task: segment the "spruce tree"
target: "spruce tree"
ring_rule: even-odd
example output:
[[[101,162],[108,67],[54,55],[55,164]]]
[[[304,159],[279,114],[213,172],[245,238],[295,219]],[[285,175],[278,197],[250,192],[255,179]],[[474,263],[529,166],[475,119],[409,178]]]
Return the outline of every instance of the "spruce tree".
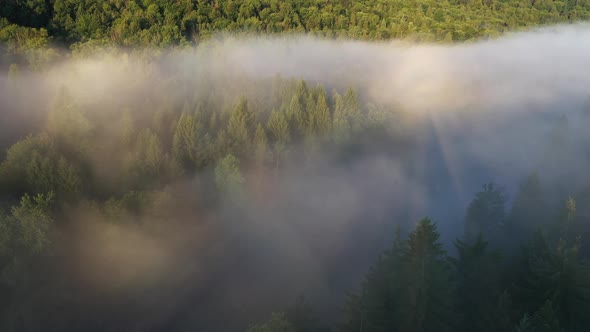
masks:
[[[336,91],[333,92],[334,109],[332,125],[333,129],[333,138],[336,143],[343,143],[348,141],[350,137],[350,131],[351,131],[349,119],[345,111],[344,98]]]
[[[279,112],[273,110],[269,118],[267,125],[271,138],[275,164],[277,168],[281,160],[284,156],[284,153],[290,141],[291,137],[288,123],[286,118],[283,113]]]
[[[503,227],[505,220],[505,198],[503,192],[495,187],[492,183],[484,185],[482,191],[477,193],[474,199],[469,204],[465,219],[465,238],[467,242],[475,241],[479,233],[492,240],[496,240],[500,238],[499,234],[503,231]]]
[[[251,135],[253,132],[253,128],[254,118],[248,107],[247,101],[243,96],[236,105],[233,112],[232,112],[228,123],[227,132],[230,144],[230,147],[234,154],[244,157],[247,157],[249,150],[250,152]]]
[[[499,301],[500,289],[500,258],[498,254],[489,252],[488,244],[480,234],[472,244],[458,240],[454,242],[459,256],[452,260],[455,267],[457,282],[457,310],[461,313],[459,331],[488,331],[492,332],[497,330],[500,317],[496,316],[496,307]]]
[[[435,224],[426,218],[419,222],[414,232],[410,233],[402,257],[402,275],[400,284],[401,294],[401,331],[424,332],[434,332],[453,331],[454,321],[454,287],[451,277],[451,266],[441,242],[439,241],[440,235]]]
[[[172,152],[175,159],[187,170],[193,170],[197,167],[201,167],[205,148],[201,146],[201,142],[203,133],[202,127],[195,117],[187,112],[183,112],[177,123],[174,133],[172,148]]]

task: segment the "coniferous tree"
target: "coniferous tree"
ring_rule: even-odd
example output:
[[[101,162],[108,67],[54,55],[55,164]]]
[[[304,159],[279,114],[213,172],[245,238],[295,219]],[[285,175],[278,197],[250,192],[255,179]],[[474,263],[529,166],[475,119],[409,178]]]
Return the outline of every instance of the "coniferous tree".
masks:
[[[490,239],[497,240],[503,228],[505,220],[505,207],[504,209],[505,200],[504,193],[500,190],[496,189],[492,183],[483,186],[483,190],[477,193],[475,197],[471,202],[468,208],[465,219],[465,237],[466,241],[471,242],[475,240],[480,233]]]
[[[547,299],[551,300],[557,317],[564,328],[569,331],[582,331],[588,328],[590,323],[586,313],[590,311],[590,266],[579,257],[579,242],[570,243],[562,238],[553,245],[541,232],[537,232],[527,249],[527,254],[523,263],[524,269],[521,279],[517,284],[517,289],[520,301],[526,311],[531,312],[544,305]]]
[[[234,154],[246,157],[250,150],[251,136],[250,136],[253,131],[253,116],[249,110],[247,101],[243,96],[238,102],[231,115],[228,124],[227,132],[230,144],[230,147]]]
[[[410,233],[403,254],[401,285],[401,313],[402,321],[400,325],[400,331],[433,332],[452,331],[455,323],[454,305],[455,301],[453,296],[454,290],[451,273],[451,266],[446,256],[446,252],[439,241],[440,235],[435,224],[426,218],[419,222],[414,232]]]
[[[204,162],[205,149],[202,145],[202,127],[195,117],[184,111],[177,123],[173,139],[172,152],[177,161],[187,170],[194,170],[194,168],[203,166]]]
[[[298,137],[302,137],[305,135],[308,125],[308,120],[307,111],[308,101],[311,95],[308,91],[305,81],[300,80],[297,84],[293,95],[291,99],[287,113],[291,128],[296,128]]]
[[[272,111],[267,124],[267,127],[270,133],[273,144],[273,152],[274,156],[275,164],[278,168],[280,161],[284,156],[284,153],[290,141],[291,137],[288,122],[284,114],[276,111]]]
[[[348,119],[351,129],[356,134],[362,127],[362,121],[359,103],[358,98],[353,88],[349,88],[343,98],[344,113]]]
[[[352,294],[348,296],[346,308],[347,312],[345,323],[343,327],[344,331],[385,331],[398,330],[402,319],[400,310],[404,304],[400,296],[401,292],[402,262],[402,256],[405,244],[401,239],[400,230],[398,229],[392,246],[378,257],[377,262],[372,266],[363,283],[360,295]]]
[[[351,130],[350,125],[349,118],[346,113],[343,97],[335,91],[333,93],[334,109],[332,125],[333,129],[333,138],[335,142],[339,143],[343,143],[349,140]]]
[[[331,127],[331,123],[330,112],[327,103],[325,92],[323,87],[319,86],[315,89],[316,91],[316,99],[312,109],[309,113],[309,120],[311,129],[314,135],[320,137],[324,135],[328,134]]]
[[[498,326],[501,318],[498,314],[497,307],[501,291],[499,270],[500,266],[500,255],[489,252],[488,244],[480,234],[473,243],[469,244],[459,240],[454,242],[459,256],[452,260],[457,274],[457,309],[461,314],[461,322],[458,327],[462,331],[496,331],[502,326]]]
[[[543,306],[531,316],[525,314],[519,322],[515,329],[516,332],[561,332],[565,331],[560,327],[560,324],[552,305],[552,301],[547,300]]]

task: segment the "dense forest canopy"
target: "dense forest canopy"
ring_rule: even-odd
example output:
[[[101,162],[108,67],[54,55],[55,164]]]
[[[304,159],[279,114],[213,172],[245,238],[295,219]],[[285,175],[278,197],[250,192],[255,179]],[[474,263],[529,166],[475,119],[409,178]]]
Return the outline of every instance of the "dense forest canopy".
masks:
[[[590,91],[590,25],[581,23],[562,25],[590,18],[590,1],[507,0],[459,1],[342,0],[252,1],[0,0],[0,331],[246,331],[251,332],[390,331],[413,332],[457,331],[580,332],[590,330]]]
[[[580,21],[590,19],[590,0],[446,0],[438,1],[424,0],[414,1],[392,0],[300,0],[293,1],[263,0],[236,1],[232,0],[99,0],[4,0],[0,6],[0,41],[13,53],[27,54],[28,59],[35,67],[59,57],[59,50],[51,47],[58,45],[76,49],[109,45],[132,47],[162,47],[195,45],[220,33],[247,34],[307,34],[329,38],[349,38],[367,40],[401,39],[426,42],[446,42],[493,38],[503,33],[541,25]]]

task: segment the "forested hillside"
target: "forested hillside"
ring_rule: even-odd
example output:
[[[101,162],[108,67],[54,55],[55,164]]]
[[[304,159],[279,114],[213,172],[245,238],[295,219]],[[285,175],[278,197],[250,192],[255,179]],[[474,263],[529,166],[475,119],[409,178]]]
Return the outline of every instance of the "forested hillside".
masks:
[[[93,331],[402,332],[590,332],[590,75],[590,28],[582,24],[555,25],[590,19],[590,0],[460,0],[456,1],[348,0],[217,0],[0,0],[0,331]],[[502,38],[502,34],[547,25],[554,27]]]
[[[461,41],[494,37],[506,32],[542,25],[579,21],[590,18],[590,1],[586,0],[447,0],[437,1],[423,0],[415,1],[393,0],[298,0],[294,1],[264,0],[235,1],[231,0],[137,0],[4,0],[0,7],[0,39],[11,52],[28,53],[33,62],[49,61],[57,51],[37,52],[33,51],[46,46],[114,45],[133,47],[161,47],[194,45],[221,32],[252,34],[308,34],[330,38],[350,38],[368,40],[402,39],[426,42],[440,41],[444,42]]]

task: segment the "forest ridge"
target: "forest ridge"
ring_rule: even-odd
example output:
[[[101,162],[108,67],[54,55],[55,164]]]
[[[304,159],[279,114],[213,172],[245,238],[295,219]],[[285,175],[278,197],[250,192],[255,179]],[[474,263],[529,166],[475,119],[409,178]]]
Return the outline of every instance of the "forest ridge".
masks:
[[[172,1],[158,0],[129,1],[125,0],[5,0],[0,8],[0,40],[18,48],[36,47],[50,42],[66,45],[77,43],[93,43],[126,46],[156,46],[160,47],[193,44],[218,32],[268,34],[302,33],[331,38],[347,38],[369,40],[405,39],[416,41],[464,41],[473,39],[495,37],[504,32],[535,26],[578,21],[590,19],[590,0],[555,1],[551,0],[447,0],[439,1],[421,0],[415,1],[393,0],[297,0],[293,1],[263,0],[234,1],[230,0],[176,0]]]

